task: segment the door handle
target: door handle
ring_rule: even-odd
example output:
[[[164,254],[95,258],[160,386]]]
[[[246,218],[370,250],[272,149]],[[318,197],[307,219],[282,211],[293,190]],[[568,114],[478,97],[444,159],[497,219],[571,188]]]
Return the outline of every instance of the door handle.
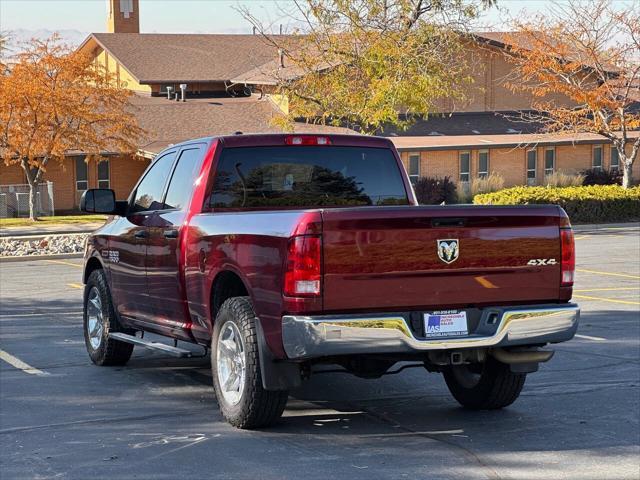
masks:
[[[138,230],[134,233],[134,237],[138,239],[144,239],[148,237],[148,232],[145,230]]]
[[[164,230],[163,234],[165,238],[170,239],[174,239],[178,238],[178,233],[179,233],[177,229],[167,229],[169,230]]]

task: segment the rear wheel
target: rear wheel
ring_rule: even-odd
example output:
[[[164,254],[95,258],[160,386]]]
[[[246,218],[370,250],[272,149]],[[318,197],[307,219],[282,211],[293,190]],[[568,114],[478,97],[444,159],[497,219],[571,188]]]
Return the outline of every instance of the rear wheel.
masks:
[[[480,363],[464,365],[458,365],[447,367],[443,373],[447,385],[454,398],[465,408],[476,409],[499,409],[510,405],[518,398],[526,380],[526,373],[511,373],[509,365],[499,362],[492,357],[488,357],[484,363]]]
[[[125,365],[133,353],[133,345],[109,338],[109,332],[119,332],[134,333],[120,327],[111,298],[104,271],[99,269],[92,271],[85,286],[84,299],[84,309],[83,320],[85,343],[87,351],[93,363],[100,366],[119,365]]]
[[[263,389],[260,369],[257,337],[255,323],[256,319],[249,297],[235,297],[226,300],[221,307],[215,321],[211,350],[211,358],[213,383],[219,407],[224,418],[233,426],[244,429],[258,428],[272,425],[280,418],[285,407],[288,395],[288,391],[268,391]]]

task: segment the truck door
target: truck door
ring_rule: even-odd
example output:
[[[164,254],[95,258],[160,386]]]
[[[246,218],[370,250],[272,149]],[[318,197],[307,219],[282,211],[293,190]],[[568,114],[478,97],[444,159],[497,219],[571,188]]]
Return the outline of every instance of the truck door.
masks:
[[[164,333],[189,338],[190,328],[186,325],[190,322],[186,304],[186,296],[183,290],[183,253],[180,242],[194,187],[194,183],[200,168],[205,148],[204,144],[186,146],[180,151],[178,159],[171,176],[162,208],[154,213],[149,232],[149,244],[147,252],[147,289],[155,323]]]
[[[119,219],[117,231],[110,239],[108,255],[112,280],[112,292],[118,312],[126,320],[148,322],[152,313],[148,299],[146,279],[146,255],[150,231],[150,226],[155,211],[162,207],[162,195],[176,155],[176,150],[166,153],[156,160],[147,170],[134,191],[126,217]]]

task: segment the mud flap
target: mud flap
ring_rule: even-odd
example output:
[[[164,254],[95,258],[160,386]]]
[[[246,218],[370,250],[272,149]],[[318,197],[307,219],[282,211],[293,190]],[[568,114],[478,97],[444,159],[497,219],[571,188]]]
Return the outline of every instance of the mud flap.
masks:
[[[255,324],[258,344],[260,368],[263,387],[267,391],[287,390],[298,387],[301,383],[301,377],[300,368],[298,364],[277,359],[273,355],[266,341],[263,329],[259,318],[256,318]]]

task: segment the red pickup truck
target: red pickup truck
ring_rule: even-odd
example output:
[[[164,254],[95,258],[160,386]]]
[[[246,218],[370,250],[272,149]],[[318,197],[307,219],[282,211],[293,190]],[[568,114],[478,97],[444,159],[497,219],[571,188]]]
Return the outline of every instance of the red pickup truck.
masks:
[[[194,140],[170,147],[158,155],[137,184],[127,201],[116,201],[112,189],[95,189],[85,192],[80,206],[85,212],[111,214],[114,218],[90,237],[85,252],[84,329],[87,351],[96,365],[122,365],[128,361],[136,344],[178,356],[195,356],[198,349],[178,347],[178,341],[191,342],[210,352],[214,388],[223,417],[238,428],[253,428],[272,424],[282,415],[289,391],[314,372],[319,364],[336,364],[359,377],[378,378],[399,362],[442,373],[454,398],[468,409],[495,409],[510,405],[519,395],[527,375],[553,355],[544,345],[571,340],[578,326],[579,307],[571,302],[574,267],[573,234],[566,213],[558,206],[419,206],[396,149],[387,138],[342,135],[238,135]],[[146,331],[173,339],[173,345],[143,338]]]

